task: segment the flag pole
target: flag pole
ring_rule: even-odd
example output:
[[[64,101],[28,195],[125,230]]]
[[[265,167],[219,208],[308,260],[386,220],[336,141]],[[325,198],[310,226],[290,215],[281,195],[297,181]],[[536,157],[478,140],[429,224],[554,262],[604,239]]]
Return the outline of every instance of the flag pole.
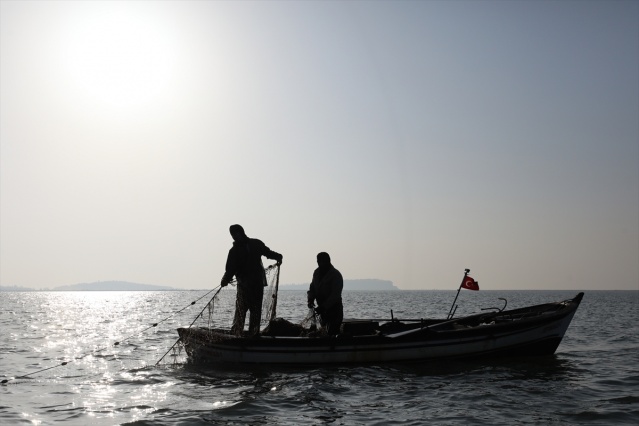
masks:
[[[467,276],[470,271],[470,269],[465,269],[465,273],[463,278],[458,289],[456,296],[452,304],[448,314],[447,319],[451,319],[454,314],[453,308],[455,307],[455,303],[457,299],[464,282],[465,282]]]

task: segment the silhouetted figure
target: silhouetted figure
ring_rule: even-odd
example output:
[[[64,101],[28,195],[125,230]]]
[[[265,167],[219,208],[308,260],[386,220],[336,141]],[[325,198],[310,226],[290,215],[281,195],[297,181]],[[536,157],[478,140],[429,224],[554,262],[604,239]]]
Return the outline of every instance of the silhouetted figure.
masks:
[[[320,324],[326,328],[329,335],[334,335],[338,334],[343,318],[342,292],[343,288],[343,279],[341,274],[331,263],[330,257],[328,253],[322,252],[317,255],[318,268],[314,271],[312,281],[308,293],[308,308],[314,308],[314,301],[317,301],[318,306],[315,311],[320,314]]]
[[[259,332],[264,288],[267,284],[266,277],[261,257],[263,256],[276,261],[279,266],[282,262],[283,256],[271,250],[260,240],[247,237],[242,226],[235,224],[230,227],[230,233],[234,241],[233,246],[229,251],[226,264],[226,271],[221,280],[221,285],[226,287],[235,275],[237,282],[236,310],[231,332],[236,335],[241,335],[244,327],[247,311],[250,311],[249,333],[256,336]]]

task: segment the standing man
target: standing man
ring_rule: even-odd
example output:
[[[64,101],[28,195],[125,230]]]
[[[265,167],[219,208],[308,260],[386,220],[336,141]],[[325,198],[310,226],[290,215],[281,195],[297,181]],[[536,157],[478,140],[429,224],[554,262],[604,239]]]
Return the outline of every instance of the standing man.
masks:
[[[267,284],[266,277],[261,257],[263,256],[276,261],[279,266],[282,262],[282,255],[271,250],[260,240],[247,237],[241,225],[236,224],[229,227],[230,233],[234,241],[233,246],[229,251],[226,264],[226,270],[221,281],[221,287],[227,286],[235,275],[237,282],[236,308],[231,333],[241,337],[244,327],[247,311],[250,311],[249,334],[253,336],[258,334],[260,326],[263,294],[264,288]]]
[[[343,318],[342,292],[343,288],[343,279],[341,274],[331,263],[330,255],[326,252],[322,252],[317,255],[318,268],[314,271],[312,281],[308,293],[308,308],[314,308],[314,301],[317,301],[318,306],[316,311],[320,316],[320,324],[327,329],[328,335],[334,335],[338,334]]]

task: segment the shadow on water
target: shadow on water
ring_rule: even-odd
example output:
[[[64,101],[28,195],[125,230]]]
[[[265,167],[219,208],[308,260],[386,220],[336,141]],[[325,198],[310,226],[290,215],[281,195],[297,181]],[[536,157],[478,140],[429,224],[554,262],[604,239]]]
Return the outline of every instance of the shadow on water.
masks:
[[[135,425],[158,424],[346,424],[422,424],[427,419],[439,421],[443,424],[512,424],[512,419],[524,412],[528,421],[520,424],[589,422],[597,418],[597,409],[601,415],[611,415],[607,411],[636,405],[636,396],[600,402],[594,411],[573,396],[576,388],[583,387],[587,374],[579,360],[561,355],[545,357],[529,357],[408,363],[324,366],[182,364],[156,371],[174,384],[163,408],[155,411],[155,419],[130,423]],[[623,423],[624,417],[615,417]]]
[[[553,355],[542,357],[527,357],[483,359],[477,360],[468,359],[460,360],[434,361],[423,363],[389,364],[379,367],[396,370],[398,374],[411,375],[420,377],[435,376],[447,376],[474,375],[488,372],[492,374],[499,372],[511,375],[519,379],[556,380],[567,380],[579,376],[581,369],[572,361]]]
[[[178,367],[172,367],[168,373],[180,384],[182,394],[191,398],[195,395],[201,407],[191,406],[191,415],[204,415],[210,423],[220,419],[268,423],[268,419],[259,416],[267,413],[280,419],[289,418],[300,424],[307,422],[336,423],[344,416],[364,422],[375,413],[382,419],[388,419],[397,403],[406,407],[406,419],[417,417],[417,411],[424,409],[424,394],[439,395],[439,405],[456,398],[472,389],[473,398],[499,400],[505,395],[526,394],[521,391],[540,393],[548,389],[566,390],[584,374],[575,362],[555,356],[544,357],[443,361],[423,363],[393,363],[376,365],[298,366],[184,364]]]
[[[473,376],[489,374],[520,380],[546,380],[550,381],[567,380],[577,380],[587,371],[579,367],[578,363],[553,354],[552,356],[484,359],[445,360],[421,362],[370,364],[349,364],[325,366],[309,365],[259,365],[187,363],[175,368],[175,374],[179,379],[193,384],[204,385],[218,384],[222,381],[257,381],[291,377],[299,378],[318,376],[330,381],[332,377],[338,377],[358,375],[383,376],[389,379],[397,377],[405,378],[410,377],[416,378]]]

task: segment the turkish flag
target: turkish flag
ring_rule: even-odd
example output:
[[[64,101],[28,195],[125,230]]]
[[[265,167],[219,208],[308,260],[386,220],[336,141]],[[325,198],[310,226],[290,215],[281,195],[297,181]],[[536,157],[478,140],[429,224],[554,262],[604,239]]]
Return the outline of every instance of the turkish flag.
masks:
[[[461,287],[467,289],[477,291],[479,290],[479,287],[478,282],[473,279],[473,278],[469,276],[465,276],[465,277],[462,283]]]

